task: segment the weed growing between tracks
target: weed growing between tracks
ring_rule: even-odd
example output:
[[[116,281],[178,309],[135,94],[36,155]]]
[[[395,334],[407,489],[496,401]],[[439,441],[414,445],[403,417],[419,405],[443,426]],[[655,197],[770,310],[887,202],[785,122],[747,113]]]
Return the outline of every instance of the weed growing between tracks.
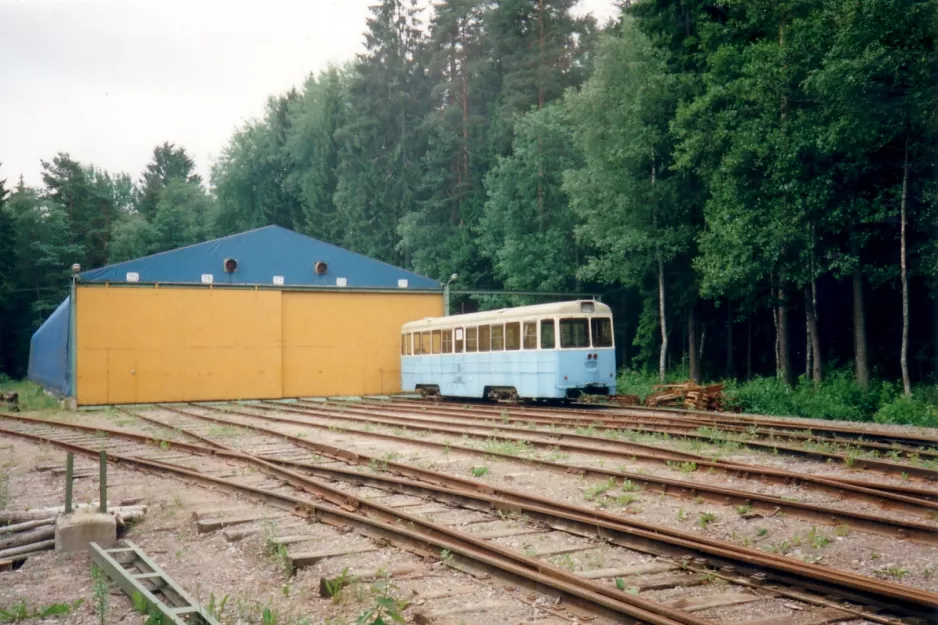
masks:
[[[92,589],[95,603],[95,607],[100,625],[106,625],[107,621],[107,614],[109,610],[109,585],[106,577],[101,569],[96,565],[92,565],[91,574],[93,581]]]
[[[55,603],[45,606],[33,608],[29,608],[27,602],[23,600],[6,608],[0,608],[0,623],[13,623],[21,621],[36,619],[43,619],[52,617],[65,615],[73,611],[79,607],[84,603],[84,599],[81,598],[70,604],[62,603]]]

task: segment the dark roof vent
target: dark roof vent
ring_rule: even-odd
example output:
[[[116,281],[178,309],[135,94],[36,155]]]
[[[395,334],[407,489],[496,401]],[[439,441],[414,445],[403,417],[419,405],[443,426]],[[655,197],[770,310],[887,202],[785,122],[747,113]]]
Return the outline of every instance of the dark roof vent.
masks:
[[[226,258],[224,261],[224,269],[226,273],[232,273],[236,271],[238,267],[238,263],[236,259],[232,258]]]
[[[317,261],[314,265],[314,270],[317,275],[322,275],[326,273],[328,269],[328,265],[323,261]]]

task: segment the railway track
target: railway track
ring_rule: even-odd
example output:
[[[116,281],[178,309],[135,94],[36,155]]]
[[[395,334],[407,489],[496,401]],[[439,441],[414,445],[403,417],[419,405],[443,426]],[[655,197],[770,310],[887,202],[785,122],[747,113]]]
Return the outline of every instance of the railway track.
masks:
[[[667,455],[697,462],[712,462],[723,466],[732,465],[746,468],[752,475],[759,475],[761,467],[753,463],[733,462],[723,460],[718,457],[686,452],[639,441],[641,429],[630,422],[613,422],[612,426],[609,419],[587,420],[563,417],[546,420],[530,418],[511,417],[508,413],[478,414],[472,409],[460,409],[455,413],[439,411],[435,406],[420,405],[419,408],[409,401],[403,411],[408,417],[434,421],[426,417],[434,415],[448,418],[442,425],[457,423],[452,417],[470,422],[491,424],[497,428],[513,423],[526,425],[524,429],[513,430],[527,434],[545,426],[550,435],[561,435],[586,441],[625,440],[660,459]],[[891,483],[886,484],[840,477],[825,478],[844,484],[887,491],[897,494],[938,503],[938,490],[911,485],[912,479],[903,465],[897,465],[889,463],[883,474],[901,478],[902,484]],[[747,447],[747,441],[732,439],[721,431],[704,437],[691,436],[720,447],[728,445],[740,448]],[[838,463],[852,469],[860,469],[854,455],[839,454],[835,456],[823,455],[815,458],[830,463],[836,458]],[[400,410],[392,408],[388,401],[367,401],[362,404],[383,414],[390,412],[401,417]],[[352,410],[357,402],[337,401],[325,403],[329,406],[346,411]],[[673,435],[669,432],[648,430],[647,434],[665,439],[681,438],[680,431]],[[782,455],[785,447],[763,446],[761,451],[771,451],[771,455]],[[323,402],[308,402],[299,400],[298,405],[308,407],[323,407]],[[930,479],[933,474],[928,466],[922,474]],[[604,436],[592,436],[581,432],[604,432]],[[800,449],[794,455],[805,455]]]
[[[902,458],[938,468],[938,438],[902,436],[879,432],[793,422],[764,425],[757,420],[741,422],[732,418],[698,418],[692,415],[667,413],[660,409],[603,409],[581,410],[558,408],[552,410],[503,408],[468,404],[458,407],[441,402],[394,400],[364,400],[370,405],[406,410],[418,408],[421,412],[442,416],[499,419],[507,423],[517,423],[574,427],[592,427],[601,431],[627,428],[652,434],[665,434],[688,439],[720,443],[731,439],[748,446],[753,438],[768,439],[769,445],[755,445],[754,448],[773,449],[792,455],[803,455],[807,452],[820,451],[850,453],[862,452],[874,460],[882,457],[898,460]],[[802,445],[802,449],[780,446],[781,441]],[[884,467],[887,472],[896,473],[891,467]],[[819,431],[831,434],[822,436]],[[342,402],[330,402],[338,406]]]
[[[465,445],[449,444],[338,426],[334,420],[341,419],[367,424],[381,424],[387,426],[407,426],[414,432],[425,431],[462,437],[486,442],[494,440],[492,431],[473,432],[465,426],[452,427],[419,423],[415,420],[391,420],[376,416],[351,415],[349,410],[327,410],[280,404],[249,404],[249,408],[261,410],[266,414],[251,413],[231,407],[221,408],[229,413],[327,429],[340,429],[362,435],[442,449],[447,447],[482,457],[497,457],[538,466],[565,473],[572,471],[605,479],[627,480],[663,494],[690,499],[698,497],[717,503],[750,506],[767,513],[777,509],[797,517],[835,526],[844,522],[869,531],[907,538],[929,544],[938,543],[938,526],[910,521],[894,521],[880,516],[850,513],[845,517],[837,510],[742,490],[711,486],[695,481],[650,476],[638,472],[568,464],[474,448]],[[766,467],[713,462],[690,455],[658,455],[646,452],[637,452],[631,447],[618,449],[615,442],[602,441],[607,447],[603,448],[532,439],[530,430],[521,435],[497,438],[548,451],[566,450],[621,459],[632,458],[679,466],[683,463],[694,462],[695,471],[712,469],[745,478],[755,478],[779,484],[799,484],[839,498],[856,500],[934,521],[938,504],[928,500],[809,475],[796,474]],[[319,422],[286,418],[283,413],[318,418]]]
[[[917,435],[877,430],[873,427],[856,427],[817,420],[811,421],[795,418],[775,418],[758,415],[734,414],[667,408],[605,406],[601,404],[593,405],[589,408],[504,406],[494,406],[482,403],[465,403],[446,400],[431,402],[435,408],[460,412],[499,414],[506,411],[517,416],[537,416],[541,418],[595,420],[637,419],[649,423],[665,423],[725,428],[742,427],[748,428],[753,427],[769,432],[775,432],[776,437],[783,437],[787,434],[805,434],[823,440],[817,433],[823,433],[823,437],[844,443],[878,441],[902,452],[901,446],[909,447],[912,453],[923,450],[932,454],[938,451],[938,436],[925,434]],[[374,402],[394,405],[427,406],[431,401],[420,399],[393,398],[389,400],[367,400]]]
[[[315,450],[333,461],[360,467],[383,461],[293,436],[190,409],[173,408],[159,417],[134,411],[162,435],[171,428],[176,435],[169,444],[173,453],[185,452],[253,466],[303,492],[321,498],[324,503],[313,503],[270,490],[261,491],[194,471],[193,467],[147,458],[166,439],[118,430],[16,419],[21,428],[15,434],[96,455],[100,444],[114,445],[112,438],[140,447],[123,451],[142,454],[117,457],[123,462],[259,497],[267,502],[312,514],[326,523],[351,525],[427,555],[427,545],[450,550],[464,559],[498,569],[500,575],[520,573],[524,580],[558,592],[566,591],[591,610],[622,623],[624,611],[647,610],[641,617],[647,623],[707,623],[674,605],[689,607],[769,600],[797,600],[813,607],[814,622],[857,620],[890,624],[902,616],[929,620],[938,606],[936,595],[861,576],[807,564],[660,527],[644,527],[639,523],[626,523],[621,517],[492,487],[472,480],[455,478],[395,462],[386,462],[375,474],[288,459]],[[670,583],[692,587],[704,581],[721,580],[727,585],[712,597],[663,605],[634,598],[608,582],[601,584],[588,575],[577,575],[510,549],[496,548],[487,542],[354,494],[361,486],[447,504],[455,510],[474,510],[481,515],[496,510],[521,510],[526,518],[542,525],[536,529],[551,538],[556,532],[581,539],[598,536],[621,551],[635,550],[659,556],[658,565],[674,572]],[[66,432],[78,430],[96,446],[81,446]],[[251,431],[249,436],[211,430],[213,426]],[[412,528],[402,536],[391,531],[402,522]],[[274,453],[254,454],[242,448],[280,450]],[[824,595],[847,598],[856,604],[832,601]],[[181,443],[180,438],[195,439],[198,443]],[[571,551],[588,545],[569,544]],[[532,527],[519,527],[514,531],[531,531]],[[532,582],[535,570],[541,577]],[[109,435],[103,442],[100,433]],[[814,592],[794,588],[811,588]]]

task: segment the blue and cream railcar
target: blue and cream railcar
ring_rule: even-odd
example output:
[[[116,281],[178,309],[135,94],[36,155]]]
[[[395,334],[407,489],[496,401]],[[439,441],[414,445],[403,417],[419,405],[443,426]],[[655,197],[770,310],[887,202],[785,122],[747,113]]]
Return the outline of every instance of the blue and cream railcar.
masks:
[[[401,351],[402,391],[442,396],[501,399],[528,398],[569,399],[582,394],[615,395],[615,354],[611,311],[607,305],[589,300],[574,301],[503,309],[485,312],[424,319],[407,323],[402,326]]]

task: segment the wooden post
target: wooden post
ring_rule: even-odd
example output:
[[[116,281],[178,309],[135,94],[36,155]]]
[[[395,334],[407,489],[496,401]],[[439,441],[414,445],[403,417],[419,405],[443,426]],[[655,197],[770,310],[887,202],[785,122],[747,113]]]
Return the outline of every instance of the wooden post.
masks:
[[[100,455],[100,489],[99,510],[102,514],[107,512],[107,454],[106,450],[101,450]]]
[[[73,452],[68,452],[66,462],[66,474],[65,497],[65,514],[72,514],[73,469],[74,467],[74,459]]]

